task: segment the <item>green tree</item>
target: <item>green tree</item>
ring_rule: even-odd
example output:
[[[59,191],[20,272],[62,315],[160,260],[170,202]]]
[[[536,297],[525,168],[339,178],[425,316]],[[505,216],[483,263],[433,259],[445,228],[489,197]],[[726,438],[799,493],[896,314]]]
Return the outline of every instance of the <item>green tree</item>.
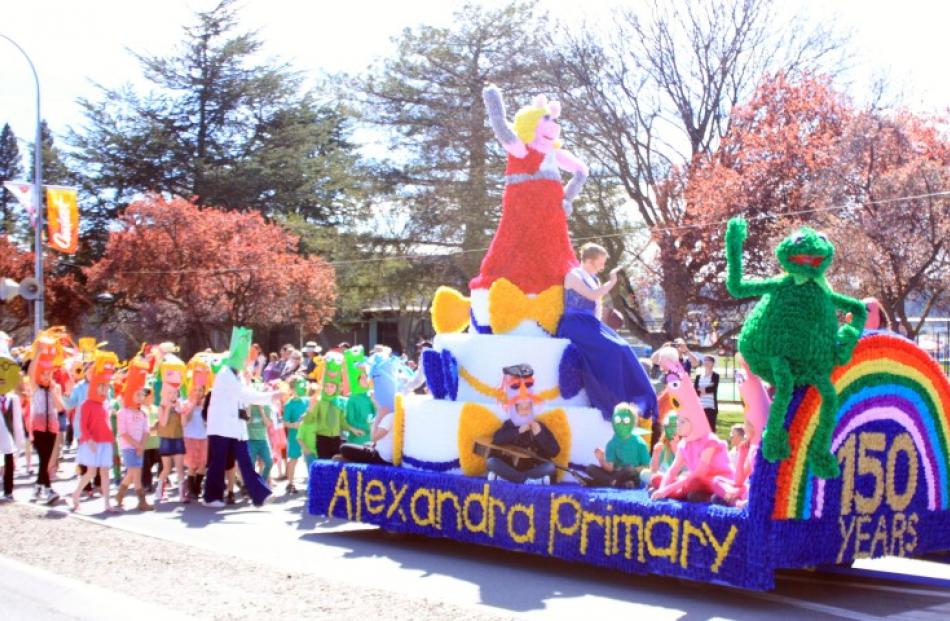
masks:
[[[76,181],[76,177],[67,164],[64,156],[55,143],[53,135],[46,121],[44,119],[41,123],[41,139],[42,149],[41,153],[42,163],[42,181],[44,185],[73,185]],[[31,147],[29,176],[32,180],[34,174],[34,152]]]
[[[5,123],[0,134],[0,208],[2,208],[2,227],[6,235],[11,236],[15,235],[18,223],[17,212],[18,214],[17,200],[9,191],[2,187],[2,183],[6,181],[22,180],[23,170],[21,156],[15,136],[9,124]]]
[[[70,135],[89,195],[94,198],[95,224],[118,217],[130,200],[143,192],[154,191],[190,198],[201,204],[236,210],[256,210],[266,215],[296,214],[315,224],[338,226],[349,222],[361,209],[361,164],[350,139],[351,116],[335,102],[320,103],[313,91],[303,91],[302,76],[282,63],[256,61],[262,47],[256,32],[238,32],[238,17],[233,0],[222,0],[211,11],[197,13],[195,23],[183,29],[185,35],[177,53],[169,56],[135,55],[152,87],[143,94],[128,86],[101,89],[100,100],[80,100],[86,119],[84,130]],[[104,227],[99,226],[100,239],[93,239],[101,250]]]
[[[474,275],[498,222],[505,158],[488,127],[481,92],[487,81],[499,85],[514,110],[539,86],[537,58],[545,21],[532,2],[514,2],[502,8],[484,8],[474,4],[465,4],[454,14],[451,27],[418,26],[404,30],[395,40],[396,52],[374,65],[366,76],[354,81],[354,87],[363,94],[362,119],[387,132],[394,155],[392,166],[400,187],[395,199],[410,208],[404,240],[425,246],[441,246],[464,251],[453,256],[451,282],[463,286]]]

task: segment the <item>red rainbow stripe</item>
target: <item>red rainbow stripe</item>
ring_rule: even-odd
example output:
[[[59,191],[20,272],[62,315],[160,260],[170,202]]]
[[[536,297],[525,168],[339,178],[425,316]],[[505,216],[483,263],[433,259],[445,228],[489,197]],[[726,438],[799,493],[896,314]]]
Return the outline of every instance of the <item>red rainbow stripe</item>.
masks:
[[[926,422],[927,434],[915,429],[916,447],[921,456],[940,461],[938,470],[929,473],[936,478],[930,491],[929,503],[932,508],[946,509],[950,503],[950,482],[946,474],[950,469],[947,447],[950,442],[950,383],[938,364],[912,342],[894,334],[876,333],[862,338],[855,350],[851,362],[834,370],[831,378],[840,397],[852,385],[885,387],[897,378],[901,385],[913,392],[920,401],[932,404],[934,409],[916,413]],[[798,406],[788,427],[791,447],[791,456],[780,464],[776,480],[776,490],[772,519],[803,519],[822,506],[824,487],[818,478],[811,478],[807,466],[807,448],[816,430],[821,397],[811,386]],[[839,408],[833,442],[840,442],[847,426],[841,425],[845,410]],[[903,426],[905,416],[891,418]],[[884,409],[879,409],[878,416],[889,416]],[[852,402],[850,410],[858,406]]]

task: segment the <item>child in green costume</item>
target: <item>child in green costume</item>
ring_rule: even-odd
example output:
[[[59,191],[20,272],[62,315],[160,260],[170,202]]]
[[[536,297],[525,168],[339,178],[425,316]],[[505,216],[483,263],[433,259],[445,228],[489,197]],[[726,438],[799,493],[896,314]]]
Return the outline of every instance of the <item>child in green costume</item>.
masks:
[[[291,379],[291,387],[293,391],[293,397],[286,402],[283,413],[284,417],[284,425],[287,430],[287,476],[288,482],[286,490],[287,494],[296,494],[297,490],[294,483],[294,476],[297,462],[302,455],[301,445],[297,437],[302,423],[302,419],[308,408],[309,402],[307,395],[308,383],[306,379],[298,376]],[[313,450],[315,454],[315,445]]]
[[[369,394],[372,383],[369,376],[365,355],[362,346],[356,346],[343,352],[347,367],[347,376],[350,392],[346,402],[345,421],[347,441],[352,444],[363,445],[371,442],[371,431],[372,423],[376,415],[376,409],[372,399]]]
[[[614,434],[607,444],[605,451],[599,448],[593,451],[600,465],[589,465],[586,470],[592,481],[592,485],[601,486],[639,488],[640,472],[650,464],[649,448],[641,436],[652,432],[638,427],[639,414],[635,405],[621,403],[614,407],[612,418]]]

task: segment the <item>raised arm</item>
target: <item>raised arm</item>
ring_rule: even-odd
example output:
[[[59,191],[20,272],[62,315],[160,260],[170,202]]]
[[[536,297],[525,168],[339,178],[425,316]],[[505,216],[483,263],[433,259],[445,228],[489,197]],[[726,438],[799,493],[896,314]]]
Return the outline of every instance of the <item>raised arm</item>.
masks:
[[[493,84],[489,84],[483,88],[483,99],[490,124],[496,137],[507,152],[516,157],[521,158],[527,154],[527,147],[516,135],[512,126],[507,122],[502,94],[499,88]]]
[[[760,297],[772,291],[773,287],[780,281],[781,277],[762,280],[743,280],[743,246],[748,234],[746,221],[740,217],[734,217],[728,223],[725,237],[727,265],[727,289],[732,296],[738,298]]]

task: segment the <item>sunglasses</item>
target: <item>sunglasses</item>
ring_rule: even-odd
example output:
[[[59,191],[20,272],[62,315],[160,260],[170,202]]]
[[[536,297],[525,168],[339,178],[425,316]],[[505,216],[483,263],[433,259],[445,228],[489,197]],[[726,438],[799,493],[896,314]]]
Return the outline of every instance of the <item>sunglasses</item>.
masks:
[[[517,380],[512,382],[508,385],[508,389],[513,392],[516,392],[520,390],[523,384],[526,389],[532,388],[534,384],[534,379],[527,379],[525,380]]]

